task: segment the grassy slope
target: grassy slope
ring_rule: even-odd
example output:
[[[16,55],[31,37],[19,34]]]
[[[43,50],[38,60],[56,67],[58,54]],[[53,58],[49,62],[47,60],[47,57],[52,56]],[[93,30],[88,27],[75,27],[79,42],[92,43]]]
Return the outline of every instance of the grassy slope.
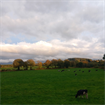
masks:
[[[104,104],[104,71],[102,70],[94,71],[97,69],[92,69],[92,70],[89,74],[88,70],[90,69],[82,69],[86,72],[82,73],[83,72],[79,71],[79,68],[71,69],[70,71],[60,72],[57,71],[59,70],[42,70],[24,71],[6,72],[2,72],[1,75],[1,103],[4,104]],[[88,98],[88,101],[85,97],[84,99],[80,98],[75,99],[75,96],[76,92],[80,89],[88,89],[89,100]],[[74,75],[74,70],[76,70],[77,76]]]

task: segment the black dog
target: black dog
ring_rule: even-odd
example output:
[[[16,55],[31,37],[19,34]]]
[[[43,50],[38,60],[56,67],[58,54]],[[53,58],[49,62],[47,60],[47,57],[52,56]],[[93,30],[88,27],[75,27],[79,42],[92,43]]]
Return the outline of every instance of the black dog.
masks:
[[[79,95],[79,98],[81,94],[82,96],[83,99],[83,95],[86,95],[87,100],[88,98],[88,91],[86,90],[79,90],[76,95],[75,97],[76,99]]]

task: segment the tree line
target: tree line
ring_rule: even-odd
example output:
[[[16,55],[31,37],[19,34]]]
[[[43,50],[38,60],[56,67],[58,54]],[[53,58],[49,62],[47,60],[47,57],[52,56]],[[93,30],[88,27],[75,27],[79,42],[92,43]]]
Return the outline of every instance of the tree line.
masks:
[[[41,69],[43,65],[44,66],[47,68],[51,68],[49,67],[56,68],[64,68],[64,67],[68,68],[70,65],[70,64],[69,60],[64,60],[64,61],[60,59],[56,60],[58,59],[48,60],[47,59],[45,63],[43,63],[39,61],[37,61],[37,64],[35,62],[33,59],[30,59],[26,61],[24,61],[21,59],[15,59],[13,62],[13,67],[18,69],[19,71],[20,69],[20,67],[24,67],[25,71],[26,69],[27,71],[29,66],[31,71],[32,69],[32,67],[36,65],[39,67],[37,68]]]
[[[21,59],[15,59],[13,62],[13,67],[18,69],[19,71],[21,66],[24,67],[25,71],[26,69],[27,71],[29,66],[31,71],[32,69],[32,67],[36,65],[37,65],[40,70],[42,67],[43,66],[47,68],[47,69],[52,68],[62,68],[77,67],[81,67],[79,68],[88,67],[89,68],[90,67],[94,67],[98,68],[99,67],[103,68],[104,66],[104,61],[102,60],[95,61],[89,60],[90,61],[85,60],[81,61],[75,60],[76,61],[71,61],[67,59],[63,60],[59,59],[46,60],[45,63],[43,63],[39,61],[38,60],[36,64],[35,61],[32,59],[26,60],[28,61],[24,61]]]
[[[33,59],[29,59],[26,61],[21,60],[23,59],[16,59],[14,60],[12,65],[0,65],[0,68],[4,68],[7,67],[5,68],[12,67],[17,68],[17,70],[20,70],[21,67],[25,68],[24,69],[24,70],[28,70],[28,67],[31,71],[35,65],[36,66],[37,66],[38,69],[42,69],[44,66],[44,70],[46,67],[47,69],[52,68],[62,68],[77,67],[83,68],[85,67],[89,68],[93,67],[96,68],[100,68],[104,69],[104,61],[102,60],[94,60],[94,61],[87,59],[79,59],[75,58],[77,59],[67,59],[63,60],[59,59],[46,60],[45,63],[43,63],[39,61],[35,62]]]

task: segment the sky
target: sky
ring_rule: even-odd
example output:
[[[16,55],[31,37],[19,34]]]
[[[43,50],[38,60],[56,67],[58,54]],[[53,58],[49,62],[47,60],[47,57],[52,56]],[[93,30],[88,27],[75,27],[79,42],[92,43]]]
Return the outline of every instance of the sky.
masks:
[[[102,59],[103,56],[105,52],[105,19],[105,1],[103,0],[0,0],[0,28],[1,26],[0,35],[0,63],[3,62],[12,62],[16,59],[21,59],[25,61],[29,59],[33,59],[35,62],[39,61],[43,61],[55,59],[62,59],[62,60],[70,58],[81,58],[98,59]]]

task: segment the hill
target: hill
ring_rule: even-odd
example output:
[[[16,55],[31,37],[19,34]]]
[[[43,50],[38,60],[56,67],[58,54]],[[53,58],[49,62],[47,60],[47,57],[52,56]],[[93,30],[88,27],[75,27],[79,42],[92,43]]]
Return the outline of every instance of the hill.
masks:
[[[86,61],[91,62],[92,60],[93,59],[81,58],[68,58],[69,61],[79,61],[77,62]]]

